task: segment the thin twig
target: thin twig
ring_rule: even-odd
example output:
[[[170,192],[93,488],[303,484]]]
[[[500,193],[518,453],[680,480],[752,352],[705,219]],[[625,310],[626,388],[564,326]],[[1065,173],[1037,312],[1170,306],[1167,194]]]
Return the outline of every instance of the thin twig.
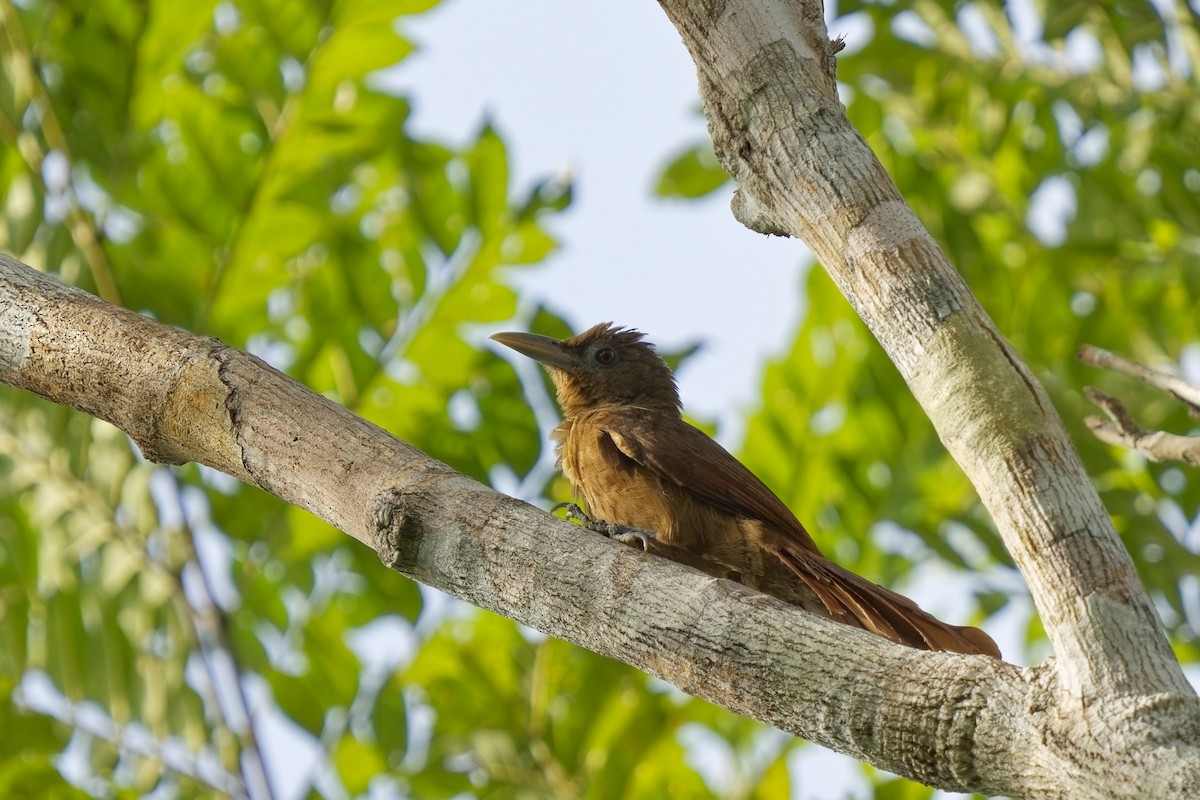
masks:
[[[1142,428],[1119,399],[1091,387],[1084,387],[1084,393],[1088,400],[1105,412],[1109,420],[1094,415],[1085,418],[1084,423],[1098,439],[1106,443],[1135,450],[1154,462],[1181,461],[1193,466],[1200,466],[1200,436],[1187,436]],[[1184,403],[1192,416],[1200,416],[1200,389],[1179,378],[1134,362],[1097,347],[1086,345],[1079,349],[1077,356],[1082,362],[1126,374],[1167,393]]]
[[[194,599],[185,592],[178,593],[187,608],[187,614],[197,641],[213,693],[214,713],[220,721],[225,733],[232,734],[239,749],[237,761],[233,766],[241,778],[246,797],[258,800],[273,800],[276,796],[259,741],[257,719],[245,688],[240,661],[229,627],[229,618],[218,601],[212,578],[200,554],[196,531],[183,500],[183,486],[176,470],[166,470],[172,482],[172,491],[180,516],[180,527],[188,546],[188,562],[193,564],[200,578],[195,587],[203,596]],[[244,727],[238,734],[224,713],[221,698],[236,706]],[[219,650],[231,668],[229,681],[222,681],[214,656]],[[182,586],[182,573],[177,576]]]
[[[1152,387],[1168,393],[1187,406],[1190,414],[1194,417],[1200,417],[1200,387],[1197,387],[1178,377],[1126,359],[1111,352],[1091,345],[1084,345],[1077,352],[1077,357],[1083,363],[1115,371],[1135,378]]]

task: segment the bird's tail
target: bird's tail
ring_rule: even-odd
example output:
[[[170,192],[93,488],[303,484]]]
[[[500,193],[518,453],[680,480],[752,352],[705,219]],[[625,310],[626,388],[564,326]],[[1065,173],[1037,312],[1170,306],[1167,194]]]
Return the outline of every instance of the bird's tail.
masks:
[[[858,625],[872,632],[896,642],[921,649],[985,655],[1001,659],[1000,650],[992,639],[979,628],[952,625],[941,621],[924,611],[911,600],[854,574],[814,552],[785,546],[775,549],[778,556],[820,599],[832,618]]]

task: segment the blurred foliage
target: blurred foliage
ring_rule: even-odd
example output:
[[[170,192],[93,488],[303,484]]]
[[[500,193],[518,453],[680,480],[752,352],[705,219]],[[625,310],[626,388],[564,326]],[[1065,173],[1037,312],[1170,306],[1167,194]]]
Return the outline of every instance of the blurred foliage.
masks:
[[[122,433],[84,416],[4,388],[0,405],[0,732],[0,784],[6,797],[269,795],[259,775],[261,753],[276,796],[781,798],[820,791],[820,775],[797,772],[790,738],[691,698],[622,665],[423,593],[327,525],[263,493],[193,465],[171,471],[144,462]],[[571,187],[550,179],[518,191],[509,184],[505,142],[487,122],[459,144],[418,139],[408,127],[408,100],[383,90],[376,74],[410,53],[403,17],[434,7],[436,0],[247,0],[178,4],[132,0],[0,0],[0,246],[28,263],[156,318],[245,348],[463,472],[534,496],[564,497],[535,412],[547,388],[482,347],[483,331],[509,320],[554,336],[568,329],[551,309],[523,310],[501,269],[538,263],[555,245],[544,223],[571,203]],[[1000,4],[928,2],[912,5],[842,3],[832,30],[858,30],[839,60],[850,115],[1006,333],[1047,383],[1162,609],[1182,659],[1197,661],[1197,480],[1177,467],[1152,465],[1094,442],[1080,425],[1084,382],[1127,394],[1124,382],[1077,366],[1072,351],[1085,340],[1164,365],[1196,343],[1200,239],[1196,14],[1183,4],[1036,3],[1018,38]],[[809,509],[824,547],[865,574],[896,584],[921,560],[982,571],[977,619],[1004,609],[1015,584],[995,532],[890,364],[820,270],[809,272],[806,313],[788,357],[769,366],[746,439],[746,461],[796,509]],[[673,156],[656,185],[664,196],[700,197],[724,182],[705,143]],[[1142,422],[1187,431],[1184,412],[1162,397],[1140,396]],[[928,797],[929,789],[864,770],[878,797]],[[1026,626],[1034,648],[1041,634],[1034,617]],[[906,533],[881,537],[881,520]],[[1055,226],[1056,207],[1074,211]]]

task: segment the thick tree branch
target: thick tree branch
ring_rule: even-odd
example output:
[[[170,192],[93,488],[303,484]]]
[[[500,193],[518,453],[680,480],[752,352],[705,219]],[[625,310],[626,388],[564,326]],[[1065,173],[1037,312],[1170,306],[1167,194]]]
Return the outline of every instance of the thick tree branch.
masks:
[[[755,592],[592,535],[466,478],[244,353],[167,327],[60,284],[0,254],[0,380],[119,424],[151,458],[176,463],[191,459],[225,471],[311,511],[376,550],[386,564],[420,581],[553,635],[624,661],[700,697],[916,780],[955,790],[1047,797],[1083,797],[1076,781],[1063,782],[1094,758],[1076,745],[1114,720],[1079,720],[1054,710],[1059,677],[1052,667],[1021,670],[993,659],[917,651],[801,611]],[[1193,791],[1200,781],[1200,753],[1184,743],[1197,739],[1186,697],[1162,696],[1122,711],[1114,721],[1138,734],[1131,742],[1146,751],[1146,772],[1157,784],[1138,783],[1135,797],[1175,796]],[[1147,726],[1157,716],[1175,724]],[[1012,782],[1015,763],[1022,780]]]
[[[873,332],[929,416],[944,444],[972,481],[1027,582],[1056,655],[1037,676],[1045,682],[1047,707],[1027,711],[1054,757],[1025,752],[1008,763],[991,762],[987,748],[975,747],[974,764],[988,782],[1018,796],[1108,797],[1124,792],[1119,783],[1133,784],[1139,797],[1176,797],[1200,787],[1200,765],[1194,760],[1200,736],[1200,704],[1178,665],[1151,602],[1043,388],[998,330],[906,203],[864,140],[849,122],[837,95],[835,54],[842,46],[828,40],[820,2],[772,0],[659,0],[693,56],[716,153],[737,184],[732,210],[745,225],[761,232],[802,238]],[[1053,762],[1059,771],[1053,779],[1041,770]]]
[[[610,541],[483,487],[283,375],[260,360],[210,339],[193,336],[108,304],[0,255],[0,381],[117,424],[154,460],[178,463],[192,459],[228,473],[314,513],[377,551],[384,562],[410,577],[543,631],[636,666],[698,696],[917,780],[959,790],[1004,791],[978,770],[977,753],[1002,761],[1038,746],[1038,730],[1020,722],[1034,675],[993,659],[917,651],[801,611],[753,591]]]
[[[1191,694],[1151,603],[1043,388],[996,328],[906,203],[864,140],[847,119],[837,96],[834,55],[839,45],[828,40],[820,2],[662,0],[697,64],[700,86],[717,154],[738,184],[733,211],[751,229],[800,237],[807,243],[897,365],[947,447],[975,485],[1026,580],[1053,645],[1064,687],[1083,701],[1160,692]]]

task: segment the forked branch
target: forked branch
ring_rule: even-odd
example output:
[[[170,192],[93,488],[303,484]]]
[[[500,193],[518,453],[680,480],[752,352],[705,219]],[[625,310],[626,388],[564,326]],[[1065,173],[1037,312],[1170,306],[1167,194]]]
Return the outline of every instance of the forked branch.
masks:
[[[1084,387],[1084,395],[1094,404],[1104,411],[1108,419],[1094,415],[1086,417],[1084,422],[1097,438],[1106,443],[1135,450],[1154,462],[1180,461],[1193,466],[1200,466],[1200,436],[1178,434],[1142,427],[1119,399],[1091,387]],[[1090,345],[1079,348],[1077,356],[1081,362],[1127,375],[1151,387],[1167,393],[1185,405],[1191,417],[1200,418],[1200,388],[1178,377],[1124,358],[1109,351]]]

